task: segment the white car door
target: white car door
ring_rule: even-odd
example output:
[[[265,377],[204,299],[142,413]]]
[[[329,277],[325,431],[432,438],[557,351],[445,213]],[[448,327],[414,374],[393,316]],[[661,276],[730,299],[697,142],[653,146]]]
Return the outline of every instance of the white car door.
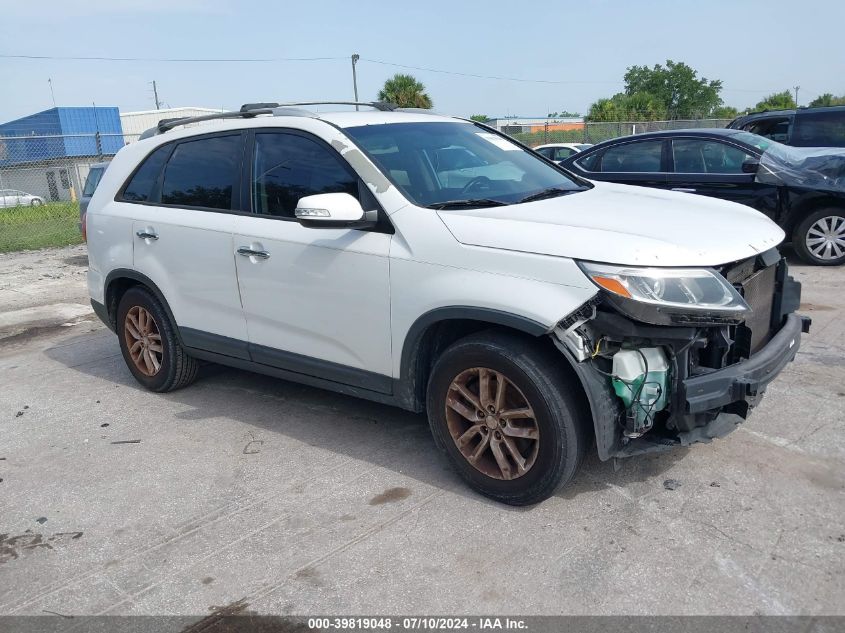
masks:
[[[185,345],[240,358],[248,358],[246,325],[239,296],[233,251],[232,235],[236,216],[229,211],[237,210],[240,200],[239,187],[244,135],[237,132],[187,139],[174,145],[164,146],[152,154],[132,178],[122,194],[124,200],[136,202],[124,205],[133,217],[134,269],[154,282],[164,296],[178,325]]]
[[[389,287],[389,251],[391,235],[383,231],[302,227],[293,216],[299,198],[318,193],[347,192],[359,198],[366,209],[376,204],[347,163],[329,145],[308,134],[294,131],[260,131],[255,132],[247,154],[251,163],[249,182],[254,215],[236,217],[235,239],[238,279],[249,335],[251,357],[256,362],[352,386],[387,393],[392,389]]]

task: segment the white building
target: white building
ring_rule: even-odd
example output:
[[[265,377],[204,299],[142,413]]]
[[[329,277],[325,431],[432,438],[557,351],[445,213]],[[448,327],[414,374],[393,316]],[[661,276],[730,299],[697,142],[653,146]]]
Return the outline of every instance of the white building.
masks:
[[[165,119],[200,116],[222,112],[222,109],[216,109],[197,107],[180,107],[167,109],[127,112],[120,112],[121,127],[128,143],[137,140],[137,136],[147,130],[156,126],[160,120]]]
[[[550,130],[565,129],[571,129],[583,124],[584,119],[581,117],[556,117],[552,118],[544,117],[504,117],[489,119],[486,124],[499,130],[508,133],[525,133],[541,131],[545,128]]]

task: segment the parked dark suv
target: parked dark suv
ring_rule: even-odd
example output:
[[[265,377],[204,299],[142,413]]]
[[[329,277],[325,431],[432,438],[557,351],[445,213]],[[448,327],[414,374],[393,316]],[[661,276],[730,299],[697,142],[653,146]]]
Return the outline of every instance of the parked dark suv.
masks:
[[[832,106],[830,107],[802,108],[759,112],[741,116],[733,120],[727,127],[751,132],[785,144],[800,147],[845,147],[845,106]]]

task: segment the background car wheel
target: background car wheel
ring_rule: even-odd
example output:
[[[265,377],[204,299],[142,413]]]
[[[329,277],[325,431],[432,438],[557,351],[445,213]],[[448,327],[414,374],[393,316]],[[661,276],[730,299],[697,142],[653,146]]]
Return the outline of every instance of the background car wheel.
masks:
[[[39,199],[35,198],[36,199],[31,200],[30,205],[33,207],[37,207],[42,205],[43,201]]]
[[[136,286],[128,290],[123,296],[118,307],[116,327],[122,353],[126,363],[136,380],[149,390],[157,392],[167,392],[187,386],[197,378],[198,362],[185,353],[175,334],[175,329],[162,306],[152,293],[144,287]]]
[[[793,246],[800,257],[807,262],[816,265],[839,265],[845,263],[845,209],[831,208],[816,210],[806,217],[795,229],[792,240]]]
[[[530,338],[503,332],[489,331],[470,336],[455,343],[440,356],[433,369],[427,391],[428,419],[436,442],[470,486],[479,492],[498,501],[514,505],[526,505],[542,501],[574,476],[588,445],[588,416],[577,388],[560,368],[563,359]]]

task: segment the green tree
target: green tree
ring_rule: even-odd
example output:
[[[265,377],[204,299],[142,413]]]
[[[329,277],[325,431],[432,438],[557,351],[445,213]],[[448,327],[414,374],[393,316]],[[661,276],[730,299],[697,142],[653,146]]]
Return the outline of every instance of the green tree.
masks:
[[[622,113],[619,107],[619,100],[615,97],[620,97],[617,95],[613,98],[603,98],[599,99],[591,105],[588,113],[586,117],[588,121],[595,122],[620,121],[623,117]]]
[[[423,84],[410,75],[401,74],[397,74],[385,81],[383,88],[378,92],[378,100],[394,103],[400,107],[417,108],[424,108],[429,109],[433,107],[432,100],[426,92]]]
[[[730,106],[721,106],[714,109],[710,114],[710,118],[719,119],[731,119],[735,118],[740,114],[737,108]]]
[[[845,105],[845,95],[837,97],[830,93],[825,93],[810,102],[808,106],[812,107],[833,106],[840,105]]]
[[[666,119],[667,113],[662,103],[653,95],[644,92],[640,92],[629,95],[620,92],[610,98],[600,99],[591,105],[589,112],[586,118],[590,121],[600,122],[619,121],[645,121]]]
[[[621,103],[622,108],[626,113],[628,120],[641,121],[666,120],[669,114],[665,105],[658,97],[648,92],[640,91],[625,95]]]
[[[487,115],[479,114],[475,114],[470,117],[470,120],[476,121],[478,122],[485,123],[489,121],[490,120],[488,116]]]
[[[754,110],[768,110],[789,109],[797,107],[797,105],[790,90],[785,90],[781,92],[770,94],[755,105]]]
[[[699,78],[696,70],[681,62],[677,63],[668,59],[665,66],[657,64],[652,68],[644,66],[633,66],[628,68],[624,78],[626,95],[632,96],[638,93],[647,93],[659,102],[670,119],[691,118],[703,118],[711,115],[712,111],[723,104],[720,94],[723,83],[719,80],[709,80],[703,77]]]

